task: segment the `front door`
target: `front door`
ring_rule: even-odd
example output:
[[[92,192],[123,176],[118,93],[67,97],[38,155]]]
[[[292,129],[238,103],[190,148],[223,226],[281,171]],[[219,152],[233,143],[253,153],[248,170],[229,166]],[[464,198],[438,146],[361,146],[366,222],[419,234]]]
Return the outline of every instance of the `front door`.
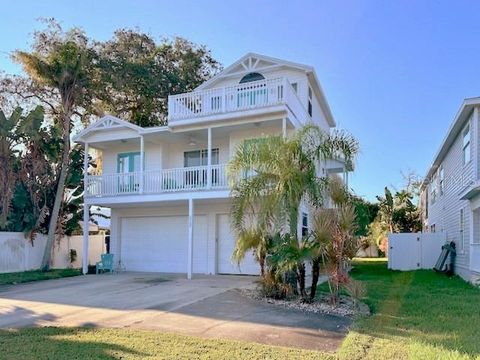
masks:
[[[117,171],[119,175],[118,182],[118,188],[119,192],[124,193],[134,192],[138,191],[139,187],[139,183],[140,175],[139,177],[140,165],[140,152],[132,152],[130,153],[126,153],[118,154],[117,163]]]

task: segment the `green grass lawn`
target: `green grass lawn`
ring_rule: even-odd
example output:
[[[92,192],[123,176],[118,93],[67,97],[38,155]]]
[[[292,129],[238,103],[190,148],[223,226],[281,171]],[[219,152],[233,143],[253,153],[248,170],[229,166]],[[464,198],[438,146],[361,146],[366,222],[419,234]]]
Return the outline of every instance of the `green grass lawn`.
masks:
[[[357,261],[352,272],[353,277],[364,282],[369,292],[366,301],[373,310],[372,316],[356,320],[353,327],[337,354],[327,354],[234,341],[201,339],[193,337],[147,331],[116,329],[93,329],[39,328],[16,330],[0,330],[0,359],[134,359],[138,358],[201,359],[379,359],[480,359],[480,290],[467,284],[457,277],[451,278],[429,271],[403,272],[387,271],[385,261]]]
[[[46,272],[43,272],[38,270],[21,272],[7,273],[0,274],[0,285],[21,283],[35,281],[52,279],[75,276],[82,274],[79,269],[54,269]]]
[[[368,291],[367,303],[373,311],[373,316],[357,320],[352,330],[347,337],[339,352],[339,357],[348,359],[480,359],[480,290],[468,284],[457,277],[449,278],[442,274],[424,270],[408,272],[390,271],[386,269],[386,262],[357,261],[351,275],[366,284]]]

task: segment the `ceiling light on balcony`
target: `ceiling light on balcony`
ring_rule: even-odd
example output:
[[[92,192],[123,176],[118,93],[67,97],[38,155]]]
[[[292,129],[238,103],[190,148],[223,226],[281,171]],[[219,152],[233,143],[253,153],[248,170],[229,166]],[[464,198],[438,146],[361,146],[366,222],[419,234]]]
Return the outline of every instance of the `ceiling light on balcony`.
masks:
[[[196,146],[197,144],[197,143],[191,136],[189,139],[189,146]]]

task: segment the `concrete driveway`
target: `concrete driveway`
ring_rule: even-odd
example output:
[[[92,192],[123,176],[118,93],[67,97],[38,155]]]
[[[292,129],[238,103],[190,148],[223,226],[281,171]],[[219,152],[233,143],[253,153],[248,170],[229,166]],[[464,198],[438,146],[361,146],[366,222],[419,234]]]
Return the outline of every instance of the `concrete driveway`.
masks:
[[[239,276],[197,276],[192,280],[186,280],[183,275],[134,273],[121,273],[113,275],[93,275],[44,281],[18,285],[0,286],[0,328],[13,328],[31,326],[83,326],[133,328],[164,331],[213,338],[237,339],[275,345],[287,346],[329,351],[334,351],[343,339],[351,320],[334,316],[304,313],[300,311],[288,310],[243,297],[237,289],[254,286],[255,277]]]

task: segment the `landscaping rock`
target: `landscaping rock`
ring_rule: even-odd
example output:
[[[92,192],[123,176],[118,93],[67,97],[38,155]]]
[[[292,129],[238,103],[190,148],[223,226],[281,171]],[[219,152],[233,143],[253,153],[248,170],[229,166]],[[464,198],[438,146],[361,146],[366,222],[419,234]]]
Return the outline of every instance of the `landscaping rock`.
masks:
[[[277,306],[313,313],[323,313],[347,317],[354,317],[360,315],[370,315],[370,308],[365,303],[357,303],[357,307],[351,298],[345,296],[341,296],[338,306],[334,306],[329,303],[329,294],[321,294],[313,303],[304,302],[300,297],[296,297],[288,299],[277,299],[267,298],[261,295],[258,290],[252,289],[240,289],[241,294],[247,297]]]

